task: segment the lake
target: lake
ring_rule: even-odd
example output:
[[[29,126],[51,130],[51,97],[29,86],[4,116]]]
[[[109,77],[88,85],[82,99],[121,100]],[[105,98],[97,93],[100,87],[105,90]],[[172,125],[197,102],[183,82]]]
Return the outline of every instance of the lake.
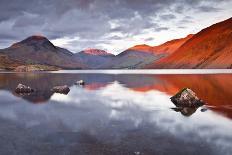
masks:
[[[126,71],[113,71],[65,71],[33,73],[12,73],[0,72],[0,155],[18,154],[29,155],[35,154],[76,155],[149,155],[160,154],[164,155],[168,154],[217,155],[221,154],[226,155],[232,155],[232,77],[231,70],[201,70],[194,70],[192,73],[190,70],[170,71]],[[207,104],[197,109],[190,109],[186,112],[176,111],[172,109],[176,107],[169,99],[180,90],[186,87],[191,88],[200,98],[204,100]],[[14,91],[19,82],[35,89],[34,93],[26,95],[17,95]],[[53,87],[59,85],[68,85],[71,91],[66,95],[54,93],[50,91]],[[74,85],[75,81],[83,79],[87,84],[83,86]]]

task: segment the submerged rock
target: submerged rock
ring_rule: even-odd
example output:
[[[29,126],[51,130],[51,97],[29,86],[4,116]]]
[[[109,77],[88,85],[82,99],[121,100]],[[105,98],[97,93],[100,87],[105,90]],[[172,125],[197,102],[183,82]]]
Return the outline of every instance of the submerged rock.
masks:
[[[21,94],[26,93],[30,93],[34,92],[34,90],[28,86],[26,86],[20,83],[20,85],[19,83],[15,90],[16,93]]]
[[[195,91],[194,93],[191,89],[187,88],[184,88],[175,95],[170,98],[172,102],[177,106],[175,107],[188,107],[197,108],[205,104],[205,102],[197,97]]]
[[[192,107],[177,107],[173,108],[170,108],[177,112],[179,112],[183,115],[186,116],[190,116],[195,113],[198,108]]]
[[[70,90],[68,86],[66,85],[62,86],[56,86],[51,89],[53,92],[63,94],[68,94]]]
[[[84,85],[86,83],[82,80],[77,81],[75,84],[80,85]]]
[[[201,112],[205,112],[209,109],[206,108],[203,108],[202,107]]]
[[[205,104],[205,102],[197,97],[196,93],[192,91],[192,90],[188,88],[184,88],[175,95],[170,98],[173,103],[174,103],[176,107],[171,109],[175,110],[173,111],[179,112],[183,115],[186,116],[190,116],[194,113],[195,113],[197,109]]]

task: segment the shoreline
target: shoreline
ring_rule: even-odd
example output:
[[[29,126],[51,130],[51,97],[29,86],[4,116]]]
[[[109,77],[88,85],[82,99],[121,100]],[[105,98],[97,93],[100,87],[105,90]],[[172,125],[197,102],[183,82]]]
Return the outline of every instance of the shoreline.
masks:
[[[134,70],[124,69],[112,69],[94,70],[59,70],[55,71],[47,70],[35,71],[21,72],[6,70],[0,69],[0,73],[52,73],[57,74],[61,73],[70,74],[232,74],[232,69],[138,69]]]

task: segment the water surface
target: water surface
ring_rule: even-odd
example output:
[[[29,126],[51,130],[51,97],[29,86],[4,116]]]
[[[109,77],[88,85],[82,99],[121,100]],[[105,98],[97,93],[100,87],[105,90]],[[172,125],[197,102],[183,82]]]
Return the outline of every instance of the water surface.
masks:
[[[84,155],[88,154],[99,155],[105,154],[114,155],[127,155],[182,154],[209,154],[216,155],[221,154],[230,155],[232,152],[232,102],[231,104],[232,96],[232,74],[177,74],[127,73],[119,74],[115,72],[87,73],[61,71],[57,73],[0,73],[0,144],[0,154],[54,154],[59,155],[73,154]],[[175,106],[169,98],[184,87],[188,87],[195,91],[199,97],[208,103],[203,107],[188,110],[188,113],[183,113],[172,110]],[[14,93],[14,90],[18,83],[23,83],[37,90],[33,94],[21,96]],[[54,86],[67,84],[71,90],[67,95],[53,93],[49,90]],[[87,83],[84,87],[74,85],[75,81],[82,79]],[[204,112],[200,111],[205,108],[209,110]]]

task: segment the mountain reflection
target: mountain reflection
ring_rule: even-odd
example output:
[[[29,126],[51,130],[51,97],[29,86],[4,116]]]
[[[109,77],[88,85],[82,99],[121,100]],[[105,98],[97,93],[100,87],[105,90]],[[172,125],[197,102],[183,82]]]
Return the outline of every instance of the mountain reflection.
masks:
[[[113,155],[124,154],[134,154],[138,152],[142,155],[165,154],[171,154],[177,151],[178,154],[195,154],[200,150],[200,154],[210,154],[214,155],[221,154],[229,155],[231,152],[232,133],[231,132],[232,124],[230,115],[230,109],[220,109],[223,104],[229,105],[226,100],[230,99],[231,92],[227,89],[232,82],[228,81],[231,75],[121,75],[99,74],[62,74],[36,73],[34,74],[0,74],[0,119],[1,125],[0,129],[1,143],[3,148],[9,148],[7,154],[13,154],[18,151],[18,154],[27,154],[33,152],[48,152],[48,154],[109,154]],[[203,112],[199,109],[172,109],[176,106],[168,99],[182,87],[188,87],[192,89],[203,99],[209,103],[206,106],[210,109],[206,112]],[[19,82],[37,89],[36,93],[26,96],[16,96],[13,91]],[[55,93],[51,93],[50,89],[54,86],[67,84],[70,88],[70,92],[66,95]],[[75,81],[82,79],[86,82],[85,86],[74,85]],[[221,101],[222,105],[212,101]],[[31,103],[46,103],[44,104],[29,104]],[[206,95],[216,95],[211,97]],[[217,95],[218,91],[222,94]],[[6,142],[5,139],[11,139]]]
[[[232,118],[232,102],[231,104],[232,96],[232,92],[230,89],[232,86],[231,75],[220,74],[210,75],[137,75],[125,75],[97,74],[70,74],[34,73],[18,73],[6,74],[2,73],[0,76],[0,89],[5,90],[12,92],[16,96],[21,97],[26,100],[32,103],[48,103],[50,98],[55,94],[51,90],[52,87],[59,85],[67,85],[70,87],[74,86],[75,82],[82,79],[86,82],[86,85],[79,88],[94,91],[103,89],[109,85],[111,85],[116,81],[123,87],[128,88],[133,91],[138,92],[142,94],[146,92],[153,91],[158,91],[163,92],[167,94],[167,98],[173,95],[181,89],[185,87],[191,88],[202,99],[207,102],[207,106],[211,109],[229,117]],[[34,93],[24,96],[20,96],[14,93],[15,87],[19,84],[17,83],[22,83],[36,89]],[[196,110],[187,110],[193,113]]]

